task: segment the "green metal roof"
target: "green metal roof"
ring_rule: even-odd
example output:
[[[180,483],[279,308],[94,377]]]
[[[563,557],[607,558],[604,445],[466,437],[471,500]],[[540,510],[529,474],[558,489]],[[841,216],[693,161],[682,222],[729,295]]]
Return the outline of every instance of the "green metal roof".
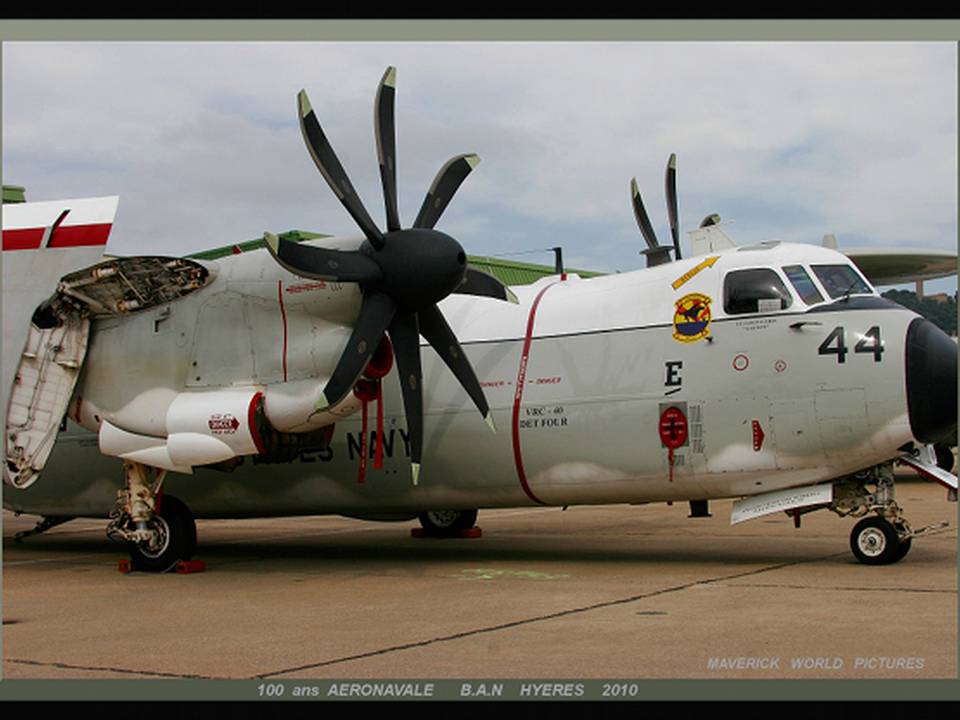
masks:
[[[541,278],[555,274],[554,265],[542,265],[481,256],[468,256],[469,264],[493,275],[506,285],[523,285],[532,283]],[[240,252],[247,252],[266,247],[263,238],[225,246],[189,255],[188,258],[211,260],[235,254],[238,248]],[[279,234],[279,237],[296,242],[331,236],[300,230],[292,230]],[[566,268],[567,272],[574,273],[585,278],[600,276],[604,273]]]
[[[189,258],[207,260],[212,260],[237,253],[237,249],[241,252],[247,252],[267,247],[264,238],[257,239],[223,246],[209,250],[199,252],[186,256]],[[326,237],[327,235],[297,230],[293,230],[278,234],[278,237],[295,242]]]
[[[532,283],[541,278],[555,274],[555,267],[551,265],[543,265],[479,256],[468,256],[468,263],[477,268],[488,272],[496,277],[506,285],[523,285]],[[566,272],[573,273],[585,278],[596,277],[605,274],[598,272],[581,270],[570,268],[565,268]]]
[[[21,203],[25,202],[25,188],[20,186],[8,185],[2,185],[2,203]]]

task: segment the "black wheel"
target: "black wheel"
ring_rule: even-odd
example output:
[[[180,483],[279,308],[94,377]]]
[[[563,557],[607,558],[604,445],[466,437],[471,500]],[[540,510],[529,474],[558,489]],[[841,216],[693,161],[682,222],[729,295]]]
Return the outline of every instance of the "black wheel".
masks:
[[[899,538],[907,529],[901,524],[897,524],[895,527],[898,533],[898,541],[899,543],[896,557],[894,561],[898,561],[904,558],[909,551],[912,543],[912,537],[907,537],[904,539]]]
[[[909,541],[901,544],[896,530],[890,522],[878,516],[863,519],[854,526],[849,542],[854,555],[860,562],[870,565],[881,565],[895,562],[900,559],[907,553],[905,549],[901,555],[902,545],[906,544],[909,550]]]
[[[476,522],[478,510],[438,510],[423,513],[418,516],[421,525],[428,534],[435,536],[453,536],[464,530],[472,528]]]
[[[196,547],[196,526],[192,514],[186,505],[175,496],[163,495],[160,502],[160,509],[154,519],[159,537],[155,546],[148,546],[144,543],[131,543],[129,547],[132,569],[151,572],[166,572],[172,569],[179,560],[190,560]]]
[[[954,465],[954,456],[951,448],[944,445],[936,445],[935,447],[936,459],[938,467],[948,472],[952,472]]]

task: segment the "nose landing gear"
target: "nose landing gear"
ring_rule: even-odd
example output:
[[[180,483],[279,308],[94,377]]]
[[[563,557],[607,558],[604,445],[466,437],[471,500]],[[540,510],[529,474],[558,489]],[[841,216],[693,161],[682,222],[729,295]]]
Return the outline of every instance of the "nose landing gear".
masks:
[[[829,509],[842,517],[849,516],[862,518],[854,527],[850,536],[850,547],[857,560],[867,565],[881,565],[894,563],[904,558],[910,550],[913,538],[947,526],[945,522],[914,530],[903,516],[902,510],[894,500],[894,479],[892,462],[876,466],[854,476],[847,481],[834,486],[834,499]],[[868,488],[869,483],[876,487],[872,493]]]

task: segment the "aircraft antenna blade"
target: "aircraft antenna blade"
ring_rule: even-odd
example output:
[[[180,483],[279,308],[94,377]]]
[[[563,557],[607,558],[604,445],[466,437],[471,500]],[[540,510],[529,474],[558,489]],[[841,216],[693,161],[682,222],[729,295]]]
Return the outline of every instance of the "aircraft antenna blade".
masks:
[[[495,429],[489,407],[477,377],[457,338],[447,323],[440,310],[435,304],[418,312],[420,332],[444,361],[471,398],[485,420],[495,433]]]
[[[382,249],[384,242],[383,236],[369,215],[324,133],[314,112],[305,91],[301,90],[298,95],[298,106],[301,130],[308,149],[314,162],[328,184],[373,246],[377,249]]]
[[[396,305],[385,293],[372,293],[364,296],[359,314],[348,342],[323,392],[323,397],[317,409],[324,409],[337,403],[347,395],[353,388],[382,339],[383,332],[388,328],[396,312]]]
[[[395,106],[395,95],[396,69],[392,66],[387,68],[378,88],[375,104],[376,111],[374,118],[378,160],[383,190],[388,231],[401,230],[398,209],[396,174]]]
[[[433,229],[458,188],[480,160],[479,156],[475,154],[464,154],[452,158],[445,163],[438,172],[424,200],[413,227]]]
[[[389,329],[403,400],[409,440],[413,479],[413,484],[417,484],[422,455],[423,435],[423,417],[422,374],[419,341],[419,332],[417,314],[412,312],[399,312],[394,317]]]
[[[517,304],[518,300],[514,293],[494,276],[475,267],[468,266],[463,282],[453,293],[488,297]]]
[[[344,251],[301,244],[280,238],[270,233],[265,233],[264,238],[268,249],[276,261],[288,271],[302,277],[329,281],[366,283],[380,279],[382,275],[380,267],[372,260],[362,253],[355,251]]]
[[[679,242],[679,227],[676,182],[676,154],[671,154],[666,168],[665,179],[666,200],[667,204],[670,228],[675,252],[675,259],[682,259]]]

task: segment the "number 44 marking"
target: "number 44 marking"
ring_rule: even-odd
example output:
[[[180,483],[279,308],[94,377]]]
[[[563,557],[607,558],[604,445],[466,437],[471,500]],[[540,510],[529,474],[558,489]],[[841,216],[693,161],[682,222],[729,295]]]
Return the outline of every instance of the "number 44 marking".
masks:
[[[836,355],[838,364],[843,364],[849,351],[845,341],[845,329],[840,326],[833,329],[818,348],[818,355]],[[881,362],[884,349],[880,334],[880,326],[872,326],[854,346],[854,353],[864,353],[873,355],[874,362]]]

